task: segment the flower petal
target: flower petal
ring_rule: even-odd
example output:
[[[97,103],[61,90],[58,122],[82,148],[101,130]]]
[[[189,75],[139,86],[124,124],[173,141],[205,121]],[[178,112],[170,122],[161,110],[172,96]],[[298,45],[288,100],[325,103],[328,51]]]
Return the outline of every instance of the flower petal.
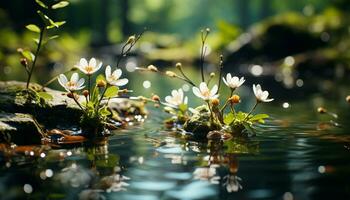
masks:
[[[111,75],[111,69],[110,65],[108,65],[105,70],[105,76],[107,80],[108,80]]]
[[[210,92],[210,96],[214,96],[218,91],[218,86],[216,85],[214,85]]]
[[[199,88],[200,92],[204,92],[209,90],[207,84],[205,82],[201,82]]]
[[[194,94],[195,95],[198,97],[202,98],[201,92],[200,91],[197,87],[193,87],[192,90],[192,91]]]
[[[82,87],[85,81],[84,78],[81,78],[77,83],[77,87]]]
[[[230,87],[227,81],[226,81],[224,77],[222,77],[222,79],[225,85],[228,85],[226,86]]]
[[[95,68],[96,66],[96,59],[95,58],[91,58],[88,65],[91,67]]]
[[[124,78],[122,79],[120,79],[114,82],[115,84],[113,85],[118,86],[123,86],[127,84],[128,83],[128,79]]]
[[[78,81],[79,77],[78,73],[73,73],[71,77],[70,81],[76,83]]]
[[[117,69],[113,71],[112,75],[114,79],[119,79],[120,78],[122,74],[122,70],[121,69]]]
[[[65,87],[65,86],[68,81],[67,77],[63,74],[60,74],[58,78],[58,82],[59,82],[61,86]]]
[[[185,96],[184,101],[183,103],[187,105],[188,103],[188,98],[189,97]]]
[[[85,58],[81,58],[79,64],[79,66],[87,66],[88,64],[87,60]]]

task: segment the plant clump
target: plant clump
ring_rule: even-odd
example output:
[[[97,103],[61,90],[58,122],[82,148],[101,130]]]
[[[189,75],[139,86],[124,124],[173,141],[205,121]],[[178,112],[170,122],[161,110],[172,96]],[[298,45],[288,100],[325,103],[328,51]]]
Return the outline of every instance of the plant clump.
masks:
[[[217,75],[213,71],[207,80],[204,74],[204,55],[206,52],[206,47],[205,42],[210,30],[207,29],[202,31],[202,43],[200,61],[201,77],[201,81],[198,85],[184,73],[181,62],[174,65],[180,74],[170,71],[161,71],[153,65],[143,68],[138,68],[138,71],[146,71],[160,74],[172,78],[178,79],[186,82],[192,86],[192,91],[194,95],[202,100],[203,104],[195,108],[190,108],[188,104],[188,98],[184,93],[182,89],[175,89],[171,91],[171,95],[165,97],[164,102],[160,100],[160,97],[149,99],[153,102],[164,105],[164,110],[172,115],[171,119],[166,120],[167,127],[179,127],[187,132],[190,132],[196,138],[207,138],[208,133],[212,131],[216,136],[219,130],[223,138],[229,133],[232,135],[241,134],[245,131],[254,134],[255,132],[254,125],[265,122],[263,121],[269,117],[267,114],[252,114],[259,104],[273,101],[274,99],[269,98],[269,92],[263,90],[260,84],[253,84],[253,90],[256,100],[254,105],[249,112],[236,110],[236,105],[241,103],[241,99],[236,90],[245,83],[245,78],[234,76],[229,73],[224,76],[222,75],[223,67],[223,56],[220,56],[219,75],[218,83],[213,83],[212,79]],[[230,95],[225,98],[218,92],[223,83],[229,89]]]

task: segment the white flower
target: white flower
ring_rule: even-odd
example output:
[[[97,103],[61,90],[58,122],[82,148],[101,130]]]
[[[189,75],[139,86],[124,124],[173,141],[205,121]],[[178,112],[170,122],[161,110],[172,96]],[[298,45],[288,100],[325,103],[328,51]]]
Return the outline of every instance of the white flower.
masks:
[[[67,78],[64,74],[60,74],[58,78],[58,82],[59,82],[61,86],[65,88],[65,90],[69,91],[69,92],[83,89],[86,86],[82,85],[84,84],[84,78],[79,79],[79,77],[78,73],[73,73],[69,82]]]
[[[235,89],[241,86],[245,81],[244,77],[241,77],[240,79],[236,76],[232,77],[230,73],[229,72],[226,76],[226,80],[223,76],[222,78],[224,83],[229,87],[233,89]]]
[[[111,68],[109,65],[106,67],[105,74],[107,82],[111,85],[118,86],[123,86],[127,84],[128,83],[128,79],[124,78],[122,79],[118,79],[120,78],[122,74],[122,70],[121,69],[117,69],[112,72],[111,73]]]
[[[186,104],[188,103],[188,99],[186,95],[186,97],[184,97],[184,93],[182,89],[181,88],[177,90],[172,90],[171,95],[172,96],[167,96],[165,97],[165,101],[170,104],[177,107],[178,106],[182,104]]]
[[[274,100],[275,99],[268,99],[269,92],[267,91],[263,91],[260,85],[260,84],[255,85],[254,83],[253,85],[253,90],[256,97],[258,101],[263,102],[270,102]]]
[[[218,98],[219,95],[217,94],[218,88],[217,84],[216,86],[215,84],[211,90],[210,90],[205,82],[201,82],[199,88],[195,87],[192,88],[193,93],[198,97],[202,98],[204,100],[209,100],[213,99]]]
[[[97,64],[97,62],[95,58],[91,58],[89,62],[84,58],[81,58],[79,63],[76,66],[77,68],[85,74],[90,75],[94,73],[100,69],[102,65],[102,62],[101,62]]]

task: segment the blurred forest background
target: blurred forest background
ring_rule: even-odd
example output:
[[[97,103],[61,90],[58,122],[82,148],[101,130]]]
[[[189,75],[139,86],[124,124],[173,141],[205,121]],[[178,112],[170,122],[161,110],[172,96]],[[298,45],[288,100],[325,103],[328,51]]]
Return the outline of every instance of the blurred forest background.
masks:
[[[343,79],[350,66],[350,28],[349,15],[350,5],[347,0],[235,0],[212,1],[207,0],[70,0],[70,6],[49,15],[58,20],[65,20],[66,24],[57,32],[59,38],[49,42],[41,52],[35,79],[39,82],[45,81],[54,75],[72,67],[80,58],[93,56],[102,60],[107,64],[113,64],[120,51],[121,44],[128,36],[142,32],[146,26],[147,30],[133,52],[134,58],[126,61],[124,65],[132,64],[139,66],[151,64],[155,64],[160,67],[169,67],[180,61],[189,66],[197,66],[199,58],[200,38],[200,30],[209,26],[211,30],[208,40],[207,70],[211,70],[211,65],[217,65],[219,55],[224,53],[226,70],[241,73],[247,73],[253,76],[271,75],[287,87],[302,85],[302,80],[316,75],[321,77]],[[24,28],[27,24],[40,22],[36,12],[38,6],[34,0],[12,0],[0,2],[0,80],[25,79],[25,73],[19,62],[20,56],[16,49],[20,48],[34,50],[35,45],[32,39],[35,35]]]

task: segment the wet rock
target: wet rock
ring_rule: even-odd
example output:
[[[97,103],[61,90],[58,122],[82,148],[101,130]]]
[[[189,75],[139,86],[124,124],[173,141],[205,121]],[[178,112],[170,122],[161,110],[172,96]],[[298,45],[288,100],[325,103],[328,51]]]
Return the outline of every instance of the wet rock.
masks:
[[[72,99],[68,98],[63,92],[46,88],[43,89],[54,98],[47,101],[35,100],[28,101],[27,95],[32,95],[33,92],[27,92],[24,82],[12,81],[4,82],[0,82],[0,142],[12,142],[16,144],[39,144],[44,135],[42,130],[55,129],[53,128],[68,129],[74,127],[79,127],[80,123],[80,118],[82,112]],[[117,122],[123,121],[123,117],[128,117],[131,121],[135,115],[145,115],[146,111],[143,104],[138,102],[125,99],[112,99],[109,105],[113,114],[112,119]],[[66,141],[80,141],[81,139],[74,136],[65,135]],[[38,90],[42,89],[40,85],[36,84],[31,84],[31,89]],[[83,96],[78,101],[84,101]]]
[[[215,130],[220,130],[221,128],[220,124],[216,122],[212,122],[210,119],[210,112],[207,107],[208,106],[201,106],[196,108],[197,113],[194,113],[190,118],[184,125],[184,129],[189,132],[193,133],[193,135],[195,139],[203,139],[207,138],[208,131],[209,132]]]
[[[0,113],[0,141],[5,142],[12,142],[19,145],[26,144],[40,144],[43,134],[42,130],[40,126],[32,116],[28,114],[18,113]]]

